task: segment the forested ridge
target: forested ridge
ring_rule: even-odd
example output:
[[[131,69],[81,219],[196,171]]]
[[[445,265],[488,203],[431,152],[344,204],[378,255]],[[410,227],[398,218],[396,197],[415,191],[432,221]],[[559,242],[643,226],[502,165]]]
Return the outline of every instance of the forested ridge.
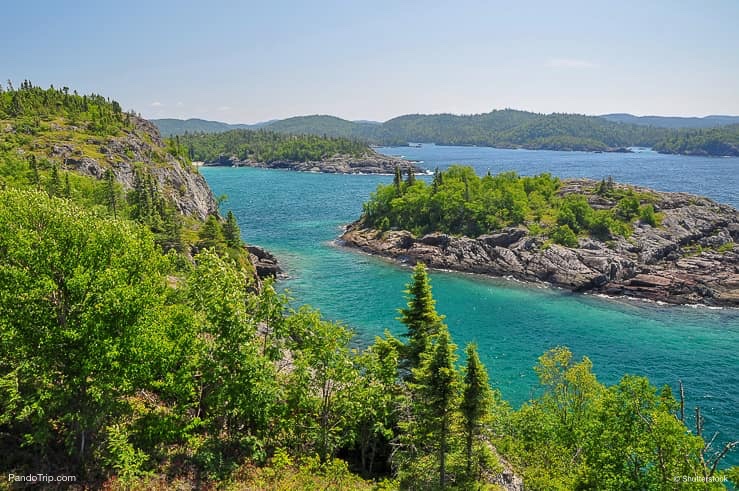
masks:
[[[719,156],[739,156],[739,124],[735,124],[716,128],[689,130],[680,131],[669,135],[655,144],[654,149],[662,153]]]
[[[675,138],[682,138],[701,133],[655,125],[622,122],[604,117],[561,113],[543,114],[507,109],[481,114],[470,115],[436,114],[431,115],[417,114],[400,116],[382,123],[354,122],[331,116],[320,115],[295,117],[261,124],[260,129],[281,133],[299,135],[307,134],[354,139],[377,145],[404,145],[410,142],[435,143],[441,145],[474,145],[507,148],[595,151],[612,151],[634,146],[656,148],[659,152],[714,155],[735,155],[735,131],[731,126],[706,130],[717,143],[694,148],[692,144],[681,146],[672,144]],[[163,120],[162,127],[175,134],[185,133],[185,125],[180,129],[169,120]]]
[[[99,179],[62,168],[64,163],[34,148],[53,146],[51,123],[65,126],[64,135],[84,141],[97,128],[106,134],[127,131],[126,115],[105,99],[97,99],[103,110],[79,110],[77,125],[69,124],[71,107],[86,100],[63,89],[35,89],[31,85],[2,93],[2,124],[13,128],[0,154],[0,469],[6,475],[74,475],[77,488],[140,489],[198,488],[265,489],[497,489],[502,471],[501,454],[529,489],[658,489],[693,488],[675,476],[704,476],[707,489],[724,489],[723,478],[739,479],[739,470],[719,468],[719,461],[731,448],[726,435],[704,439],[699,409],[694,425],[669,387],[655,388],[645,378],[628,375],[611,387],[598,382],[589,359],[558,346],[542,355],[535,369],[541,385],[521,409],[512,408],[491,385],[497,378],[482,365],[474,345],[465,346],[463,360],[435,303],[428,274],[423,264],[416,265],[404,296],[398,291],[400,338],[387,332],[368,346],[358,347],[348,326],[324,320],[314,308],[295,306],[268,281],[259,282],[243,252],[240,229],[233,215],[185,218],[157,187],[149,171],[173,155],[186,159],[187,147],[174,139],[160,161],[141,161],[134,186],[126,190],[107,173]],[[555,179],[542,175],[528,185],[541,194],[558,187]],[[7,113],[8,102],[24,104],[22,112]],[[451,186],[463,168],[441,177]],[[4,488],[23,488],[25,483],[3,480]],[[25,117],[36,131],[18,131]],[[400,182],[403,189],[419,185]]]

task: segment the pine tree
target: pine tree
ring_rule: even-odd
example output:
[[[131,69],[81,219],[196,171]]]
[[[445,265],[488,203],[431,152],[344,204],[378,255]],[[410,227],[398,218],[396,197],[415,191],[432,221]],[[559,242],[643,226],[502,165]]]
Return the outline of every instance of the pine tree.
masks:
[[[402,193],[402,172],[400,168],[400,166],[396,165],[395,170],[394,178],[393,182],[396,190],[396,192],[398,195]]]
[[[457,408],[459,385],[458,374],[455,367],[456,357],[455,353],[456,347],[451,341],[450,335],[446,326],[442,326],[422,356],[420,367],[414,370],[414,376],[417,381],[416,387],[418,391],[418,406],[424,433],[429,437],[431,442],[438,442],[439,480],[440,487],[444,489],[446,482],[446,459],[448,452],[449,436],[453,415]]]
[[[465,372],[461,410],[466,440],[466,466],[468,478],[472,478],[472,457],[474,440],[479,434],[481,424],[490,416],[492,400],[492,392],[488,382],[488,373],[479,358],[476,345],[469,343],[466,349],[467,362]]]
[[[236,248],[240,247],[242,243],[240,229],[233,213],[229,209],[226,220],[222,227],[224,239],[229,247]]]
[[[213,215],[209,215],[206,221],[203,225],[199,233],[200,245],[203,248],[214,248],[219,252],[221,252],[223,248],[224,239],[221,225],[217,218]]]
[[[435,168],[434,175],[432,183],[432,193],[437,193],[442,183],[442,177],[438,168],[439,167]]]
[[[32,182],[38,191],[40,188],[40,177],[38,167],[38,163],[35,155],[31,154],[29,158],[29,166],[32,172],[31,178]]]
[[[114,174],[111,169],[107,169],[104,175],[106,182],[106,200],[108,205],[109,211],[113,213],[114,218],[117,219],[117,199],[116,194]]]
[[[409,187],[415,184],[415,175],[411,166],[410,165],[407,169],[407,178],[406,182]]]
[[[52,165],[50,180],[48,187],[48,194],[51,196],[58,196],[61,188],[61,184],[59,175],[58,166],[55,164]]]
[[[419,262],[415,267],[411,283],[407,284],[406,294],[408,299],[407,308],[399,310],[400,314],[399,320],[406,325],[408,341],[406,348],[405,360],[409,369],[418,367],[421,353],[425,351],[429,338],[437,333],[442,325],[443,318],[436,311],[430,282],[425,264]]]
[[[69,172],[65,172],[64,187],[63,196],[66,198],[71,198],[71,188],[69,178]]]

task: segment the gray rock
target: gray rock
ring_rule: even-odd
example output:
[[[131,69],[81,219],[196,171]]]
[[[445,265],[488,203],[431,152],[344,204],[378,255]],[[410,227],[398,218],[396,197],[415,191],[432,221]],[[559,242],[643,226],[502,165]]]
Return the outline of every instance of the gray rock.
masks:
[[[370,150],[362,157],[339,155],[327,158],[320,161],[308,161],[304,162],[279,160],[271,162],[261,162],[249,160],[240,160],[235,157],[221,156],[214,161],[205,163],[205,165],[219,165],[282,169],[309,172],[355,174],[393,174],[397,165],[404,173],[410,168],[416,173],[424,172],[416,163],[404,159],[383,155]]]

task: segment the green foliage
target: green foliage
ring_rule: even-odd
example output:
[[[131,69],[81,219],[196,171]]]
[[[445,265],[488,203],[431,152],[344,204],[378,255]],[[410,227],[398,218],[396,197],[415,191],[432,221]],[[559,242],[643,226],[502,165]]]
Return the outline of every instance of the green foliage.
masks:
[[[671,132],[656,142],[653,148],[661,153],[718,156],[739,156],[739,123],[722,127],[677,131]]]
[[[381,145],[404,145],[410,142],[424,142],[448,145],[474,145],[504,148],[518,148],[585,151],[605,151],[634,146],[651,147],[660,152],[696,155],[739,156],[739,125],[730,125],[714,128],[692,129],[673,129],[650,125],[613,121],[603,117],[556,113],[547,115],[506,109],[483,114],[461,116],[449,114],[423,115],[417,114],[401,116],[382,123],[354,122],[330,116],[302,116],[268,123],[259,127],[265,131],[295,135],[313,135],[354,139]],[[154,120],[164,135],[225,132],[238,128],[246,129],[249,125],[234,125],[204,120]]]
[[[336,155],[362,156],[370,151],[365,143],[344,138],[332,138],[324,136],[304,135],[289,135],[261,130],[256,131],[246,130],[235,130],[216,134],[186,134],[179,138],[181,146],[189,148],[192,159],[211,162],[223,157],[234,156],[241,160],[250,160],[269,163],[276,161],[297,161],[301,162],[319,160]]]
[[[380,185],[363,207],[362,219],[365,225],[384,231],[391,229],[402,229],[418,235],[434,232],[464,235],[473,237],[494,232],[504,227],[525,225],[533,235],[548,235],[555,243],[575,248],[577,234],[588,234],[602,242],[616,235],[627,237],[633,232],[632,221],[643,212],[647,213],[654,196],[647,193],[636,193],[630,189],[616,189],[612,179],[602,180],[593,192],[617,203],[611,209],[595,209],[591,206],[588,195],[569,192],[560,197],[560,181],[547,173],[531,177],[520,177],[511,171],[479,178],[471,167],[453,166],[443,172],[436,171],[430,187],[424,181],[403,182],[397,172],[392,186]],[[643,209],[639,204],[643,201],[647,202]],[[659,224],[659,217],[655,217],[655,224]]]
[[[456,369],[456,346],[452,343],[447,327],[443,325],[437,333],[429,339],[426,349],[421,355],[421,365],[413,370],[414,409],[413,433],[412,437],[416,455],[411,458],[420,458],[420,462],[428,461],[428,456],[434,456],[436,472],[422,477],[416,465],[409,465],[410,472],[401,474],[401,484],[413,482],[420,483],[425,482],[427,487],[432,484],[431,475],[436,475],[439,487],[443,488],[447,482],[447,460],[450,450],[451,430],[459,407],[460,385],[459,375]]]
[[[482,470],[478,464],[477,469],[473,469],[473,450],[475,442],[482,437],[484,425],[488,423],[491,416],[493,394],[489,384],[487,372],[478,355],[476,345],[470,343],[466,349],[467,362],[464,375],[463,396],[460,408],[462,415],[462,424],[465,434],[465,450],[467,478],[473,482],[479,479]]]
[[[501,471],[493,445],[522,473],[528,489],[673,489],[673,476],[736,476],[736,470],[719,471],[699,428],[692,434],[675,413],[679,405],[668,390],[658,391],[643,378],[628,376],[609,388],[597,381],[587,357],[577,362],[565,347],[543,354],[537,367],[542,393],[512,413],[491,388],[473,345],[468,347],[463,380],[457,370],[455,345],[435,306],[425,267],[418,265],[408,286],[408,306],[400,312],[409,334],[407,346],[387,333],[364,350],[355,348],[350,331],[307,307],[294,312],[269,281],[258,288],[250,271],[228,256],[206,248],[189,261],[174,251],[163,253],[149,227],[131,220],[113,219],[106,212],[105,182],[101,182],[100,204],[91,210],[39,190],[0,189],[0,467],[18,475],[42,471],[77,475],[83,484],[114,489],[244,485],[256,489],[369,488],[371,484],[348,471],[360,468],[365,476],[391,478],[378,487],[477,489],[490,484],[491,477]],[[11,162],[21,179],[30,187],[33,175],[26,159]],[[413,377],[400,362],[419,349],[418,362],[410,365]],[[45,185],[51,167],[39,162],[39,176]],[[73,200],[79,184],[70,173]],[[214,217],[209,227],[222,227]]]
[[[228,247],[237,248],[242,245],[240,229],[235,217],[230,209],[227,214],[226,220],[222,227],[223,237]]]
[[[219,252],[223,252],[223,248],[225,241],[221,223],[214,215],[209,215],[199,232],[199,240],[198,245],[202,248],[214,248]]]
[[[531,214],[543,215],[554,206],[556,199],[555,192],[559,185],[559,180],[547,174],[533,177],[519,177],[513,172],[479,178],[471,167],[453,166],[443,172],[437,172],[431,187],[422,181],[402,182],[396,177],[394,186],[379,186],[364,207],[363,220],[370,226],[385,225],[385,217],[389,226],[412,231],[419,234],[435,231],[475,236],[493,231],[505,226],[522,224]]]
[[[25,79],[17,90],[10,85],[0,92],[0,119],[15,119],[16,131],[31,135],[38,133],[41,128],[41,121],[46,121],[61,116],[68,118],[75,126],[84,125],[94,134],[103,136],[116,134],[129,125],[126,116],[122,111],[120,104],[95,94],[80,96],[75,90],[71,95],[68,88],[56,89],[53,86],[47,89],[40,88]]]
[[[145,386],[160,374],[155,364],[160,357],[161,340],[168,337],[158,308],[165,292],[164,275],[169,263],[158,253],[150,235],[129,222],[101,221],[94,214],[80,210],[64,200],[45,197],[40,193],[9,190],[2,193],[0,212],[0,324],[2,335],[2,399],[9,402],[3,406],[2,421],[20,435],[29,447],[53,460],[60,458],[60,451],[84,468],[106,425],[125,410],[122,398],[132,395],[134,388]]]
[[[400,315],[399,319],[407,328],[408,343],[404,351],[405,367],[411,370],[419,366],[422,353],[426,350],[428,341],[439,332],[443,325],[442,323],[443,317],[436,312],[430,281],[425,264],[418,262],[415,267],[411,282],[406,285],[407,307],[399,310]]]
[[[652,226],[653,227],[657,226],[657,217],[654,208],[653,204],[646,204],[648,205],[641,206],[639,210],[639,218],[641,222]]]
[[[639,210],[640,204],[638,198],[632,194],[629,194],[620,199],[614,211],[614,216],[623,221],[628,222],[639,215]]]
[[[569,225],[565,224],[566,225],[560,225],[554,229],[550,236],[553,242],[557,243],[566,247],[577,247],[578,243],[578,240],[576,235]]]
[[[668,390],[657,391],[644,377],[626,376],[615,386],[607,387],[598,382],[592,371],[592,363],[585,357],[579,362],[574,361],[570,350],[561,347],[549,351],[541,357],[536,369],[543,391],[541,396],[524,405],[512,418],[512,438],[498,447],[508,446],[507,454],[522,468],[524,479],[529,489],[675,489],[674,476],[709,476],[713,474],[707,461],[705,443],[700,436],[692,435],[674,413],[679,406]],[[705,489],[723,489],[722,485],[709,485]]]

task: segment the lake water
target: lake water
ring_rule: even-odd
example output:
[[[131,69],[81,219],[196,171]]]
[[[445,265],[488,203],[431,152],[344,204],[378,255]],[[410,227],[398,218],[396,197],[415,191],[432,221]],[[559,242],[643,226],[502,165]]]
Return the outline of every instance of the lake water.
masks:
[[[700,404],[706,419],[706,432],[721,431],[718,442],[739,438],[739,310],[657,305],[641,301],[608,299],[545,288],[536,288],[511,281],[435,271],[431,275],[438,311],[444,315],[460,352],[468,341],[476,341],[492,382],[515,407],[535,393],[537,381],[532,368],[543,351],[559,345],[569,346],[577,358],[588,355],[600,380],[612,385],[625,373],[648,376],[654,385],[670,384],[675,389],[679,378],[684,382],[689,410]],[[355,330],[359,344],[367,344],[386,329],[398,335],[404,331],[396,319],[398,308],[404,306],[403,290],[411,269],[334,245],[342,226],[358,218],[363,204],[379,183],[390,183],[392,176],[314,174],[262,169],[212,167],[201,169],[216,195],[228,195],[223,210],[231,209],[241,224],[244,239],[273,251],[290,277],[280,283],[298,303],[310,303],[331,320],[341,320]],[[704,195],[739,207],[739,158],[708,158],[662,155],[649,151],[626,154],[509,150],[480,147],[441,147],[426,145],[419,147],[379,148],[380,152],[420,160],[427,169],[459,163],[473,165],[479,174],[511,170],[527,175],[546,172],[563,177],[588,177],[599,179],[611,175],[617,180],[669,191],[685,191]],[[739,463],[739,452],[734,452],[726,462]]]

